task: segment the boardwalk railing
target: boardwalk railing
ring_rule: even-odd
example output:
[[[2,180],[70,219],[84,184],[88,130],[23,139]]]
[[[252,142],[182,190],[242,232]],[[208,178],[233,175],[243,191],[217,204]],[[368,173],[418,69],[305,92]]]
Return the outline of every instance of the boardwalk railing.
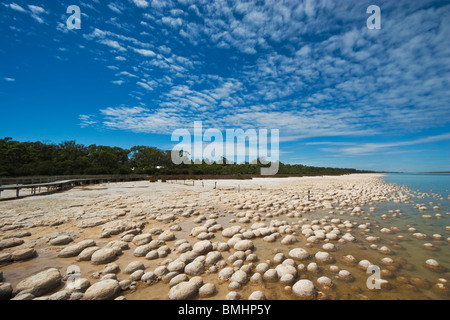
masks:
[[[72,175],[50,176],[40,176],[18,177],[0,177],[0,186],[11,185],[23,185],[47,183],[66,180],[72,180],[99,179],[97,180],[111,179],[118,180],[123,179],[124,181],[137,180],[141,179],[143,180],[149,178],[149,175],[141,175],[135,174],[137,175]]]
[[[1,179],[0,188],[0,198],[2,192],[8,190],[16,190],[16,197],[20,197],[20,190],[25,189],[31,189],[31,193],[35,195],[37,190],[40,193],[42,188],[46,188],[48,193],[54,191],[60,191],[67,190],[75,186],[93,184],[116,182],[138,181],[143,180],[147,180],[151,177],[147,175],[100,175],[95,176],[66,176],[38,177],[4,178]]]

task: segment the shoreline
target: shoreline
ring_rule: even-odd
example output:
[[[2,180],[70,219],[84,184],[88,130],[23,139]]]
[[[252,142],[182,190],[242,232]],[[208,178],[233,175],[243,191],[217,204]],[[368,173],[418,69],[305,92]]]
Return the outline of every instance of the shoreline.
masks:
[[[0,202],[0,239],[21,239],[23,243],[0,250],[0,261],[7,261],[6,255],[18,256],[17,251],[34,251],[34,256],[0,265],[4,280],[15,291],[21,281],[51,267],[57,267],[63,280],[69,266],[78,265],[82,278],[89,282],[92,288],[103,277],[116,281],[115,285],[130,283],[109,299],[119,295],[131,299],[167,299],[175,297],[170,282],[175,277],[201,282],[216,290],[214,294],[200,298],[224,300],[232,292],[237,292],[242,299],[247,299],[253,292],[260,291],[269,299],[305,299],[293,291],[295,283],[302,279],[311,281],[316,289],[313,298],[343,299],[376,298],[381,295],[364,288],[367,275],[358,268],[358,263],[364,260],[378,261],[391,255],[380,254],[380,248],[387,247],[392,251],[397,251],[399,231],[393,231],[388,240],[380,230],[388,229],[404,218],[401,211],[389,213],[389,219],[378,219],[384,212],[377,214],[378,208],[393,201],[410,203],[413,194],[406,187],[384,183],[383,174],[364,173],[339,176],[268,178],[245,180],[203,180],[196,185],[141,181],[79,187],[61,193]],[[70,257],[58,257],[61,251],[87,240],[93,240],[84,253],[89,259],[77,262],[81,251]],[[70,293],[64,280],[53,289],[40,296],[45,298],[55,294],[85,298],[86,292]],[[398,265],[407,265],[403,258],[394,256],[394,265],[380,265],[385,274],[402,272]],[[264,274],[269,270],[281,270],[284,263],[290,265],[291,283],[282,277],[279,271],[273,280]],[[296,247],[308,251],[309,257],[304,261],[291,258],[288,253]],[[144,268],[130,279],[131,274],[125,272],[130,262],[140,262]],[[354,281],[341,279],[332,266],[350,272]],[[121,269],[118,273],[99,274],[111,262]],[[335,284],[330,289],[316,282],[324,276]],[[224,270],[236,274],[237,284],[224,278]],[[99,263],[92,258],[97,251],[109,257]],[[342,258],[349,255],[357,257],[356,266]],[[205,252],[195,249],[199,242],[207,245]],[[366,239],[371,236],[381,238],[376,245]],[[200,287],[194,289],[191,298],[199,298]],[[331,256],[332,262],[322,261],[321,256]],[[390,285],[397,285],[395,277],[387,280]],[[392,291],[382,292],[387,297],[392,297]],[[320,269],[316,272],[310,271],[315,265]],[[443,289],[434,293],[438,299]],[[60,241],[65,244],[51,244]]]

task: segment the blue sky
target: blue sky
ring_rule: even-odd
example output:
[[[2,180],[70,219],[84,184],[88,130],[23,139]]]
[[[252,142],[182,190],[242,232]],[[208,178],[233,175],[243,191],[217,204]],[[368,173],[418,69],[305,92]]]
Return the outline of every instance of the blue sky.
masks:
[[[57,143],[70,139],[85,144],[101,144],[127,148],[137,144],[169,149],[174,145],[169,138],[174,129],[193,127],[194,121],[202,121],[204,128],[280,129],[280,160],[285,163],[395,171],[450,171],[450,3],[446,1],[288,0],[245,1],[205,0],[98,0],[42,1],[0,0],[0,112],[1,116],[0,137],[10,137],[20,141],[39,141]],[[66,25],[68,5],[79,5],[82,14],[80,30],[68,30]],[[375,4],[381,8],[381,30],[368,29],[366,8]]]

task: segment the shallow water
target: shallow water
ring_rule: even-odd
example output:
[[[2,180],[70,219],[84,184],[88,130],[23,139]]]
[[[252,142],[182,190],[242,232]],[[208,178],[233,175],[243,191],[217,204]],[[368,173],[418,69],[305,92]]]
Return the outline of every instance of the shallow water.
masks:
[[[299,242],[289,245],[280,244],[284,234],[273,243],[266,242],[261,238],[252,239],[259,260],[253,264],[269,261],[272,269],[277,265],[273,260],[276,253],[281,252],[287,256],[290,250],[298,247],[305,248],[312,256],[323,248],[324,241],[314,244],[307,243],[300,231],[301,224],[328,217],[328,221],[334,218],[351,221],[354,225],[350,232],[357,240],[353,243],[332,241],[338,250],[330,253],[335,261],[329,264],[319,264],[319,272],[300,271],[298,278],[309,279],[315,283],[320,276],[328,276],[334,284],[331,289],[316,288],[320,291],[316,298],[323,299],[450,299],[448,292],[440,291],[433,287],[439,278],[450,280],[450,244],[447,240],[450,234],[446,227],[450,225],[450,202],[447,188],[449,176],[425,176],[388,175],[384,178],[387,183],[407,184],[401,193],[411,198],[405,202],[395,201],[375,202],[362,205],[363,213],[354,215],[351,211],[356,202],[344,207],[303,213],[301,218],[281,214],[272,218],[262,214],[262,221],[268,225],[272,220],[285,221],[293,226]],[[238,224],[248,229],[255,221],[249,223],[231,222],[230,219],[239,220],[235,213],[245,213],[247,210],[234,210],[234,204],[253,195],[263,199],[275,196],[285,200],[283,186],[291,187],[289,195],[297,194],[304,199],[308,189],[318,178],[298,180],[293,179],[276,179],[259,191],[259,182],[240,182],[240,193],[233,186],[233,181],[220,191],[205,188],[200,190],[183,186],[159,184],[151,186],[137,185],[135,190],[124,187],[99,191],[73,190],[67,193],[48,197],[23,199],[9,207],[4,206],[4,219],[16,204],[24,205],[24,210],[34,212],[33,217],[39,212],[46,213],[44,205],[52,204],[51,214],[60,212],[72,216],[89,218],[91,213],[106,210],[116,210],[120,208],[143,213],[139,216],[128,215],[123,219],[146,220],[148,224],[143,233],[154,227],[168,228],[177,223],[183,230],[175,232],[177,240],[166,242],[173,251],[166,257],[150,261],[133,256],[134,245],[130,244],[130,250],[125,250],[116,262],[122,270],[132,261],[139,260],[145,262],[147,271],[153,270],[168,258],[176,259],[178,255],[174,250],[174,242],[179,239],[187,239],[192,245],[198,240],[188,235],[192,228],[204,224],[192,222],[200,215],[208,216],[213,213],[220,215],[217,220],[224,228]],[[73,259],[62,259],[57,257],[58,248],[50,247],[43,243],[36,246],[38,258],[1,267],[5,278],[14,286],[25,277],[49,267],[58,267],[63,274],[67,267],[74,264],[80,266],[82,275],[94,283],[98,280],[91,277],[92,273],[101,270],[104,266],[95,266],[88,262],[77,262]],[[268,299],[299,299],[283,283],[265,281],[257,284],[249,282],[238,291],[244,300],[255,290],[262,290]],[[390,288],[369,290],[365,283],[370,275],[356,266],[344,263],[342,257],[349,254],[353,255],[357,261],[368,260],[382,269],[382,278],[388,280]],[[169,284],[161,281],[149,286],[138,281],[136,289],[122,292],[128,299],[156,300],[168,298]],[[176,208],[195,208],[196,214],[187,218],[181,217],[171,224],[162,224],[149,217],[149,212],[146,208],[156,200],[160,212]],[[210,282],[216,284],[217,294],[207,299],[223,300],[229,292],[229,281],[219,281],[217,272],[201,274],[204,283]],[[57,227],[41,227],[32,229],[33,239],[58,231],[76,229],[77,219]],[[80,230],[80,237],[77,241],[87,238],[96,239],[98,246],[103,247],[107,242],[121,238],[117,235],[107,239],[98,239],[102,226]],[[350,272],[355,279],[350,282],[341,281],[329,269],[330,265],[335,265]],[[392,254],[386,255],[370,247],[371,243],[365,239],[368,235],[380,237],[377,247],[386,246],[392,250]],[[423,263],[430,258],[437,260],[445,269],[440,272],[426,268]],[[428,239],[416,239],[409,230],[410,226],[427,235]],[[384,266],[380,260],[385,257],[390,257],[397,263],[393,266]],[[210,241],[229,241],[218,231]],[[431,251],[422,247],[423,243],[432,243],[437,250]],[[381,228],[397,228],[392,234],[380,233]],[[369,232],[359,229],[357,225],[370,223]],[[425,204],[429,210],[420,212],[415,204]],[[315,188],[334,191],[333,186],[320,185]],[[225,260],[236,251],[221,252]],[[130,276],[122,272],[117,275],[120,281]],[[315,261],[313,257],[306,261],[296,263],[305,265]],[[443,240],[432,239],[433,234],[443,235]],[[422,218],[423,214],[432,215],[431,219]],[[440,206],[439,211],[432,208],[436,205]],[[397,236],[403,236],[405,240],[399,240]]]

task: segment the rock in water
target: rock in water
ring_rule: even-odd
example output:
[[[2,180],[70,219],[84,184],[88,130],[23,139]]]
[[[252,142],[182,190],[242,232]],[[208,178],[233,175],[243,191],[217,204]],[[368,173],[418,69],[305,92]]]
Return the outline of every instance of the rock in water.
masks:
[[[204,268],[204,264],[199,261],[194,261],[188,264],[187,264],[184,270],[185,273],[189,275],[198,275],[204,273],[205,269]]]
[[[51,268],[46,270],[29,277],[23,280],[17,284],[15,292],[17,294],[25,290],[30,293],[37,297],[49,292],[58,287],[61,283],[62,278],[60,272],[55,268]]]
[[[182,282],[178,284],[171,288],[168,294],[168,297],[172,300],[186,300],[191,298],[196,295],[198,291],[198,287],[196,283],[192,281],[187,281],[189,282]]]
[[[114,249],[110,248],[104,248],[96,251],[92,254],[91,258],[91,262],[96,265],[101,264],[106,264],[116,259],[116,252]]]
[[[62,235],[55,238],[50,241],[51,246],[52,245],[64,245],[69,243],[73,241],[72,237],[71,237],[67,235]]]
[[[118,280],[109,279],[107,280],[99,281],[87,289],[84,295],[84,299],[89,300],[107,300],[115,298],[119,294],[121,290]]]
[[[59,252],[58,257],[65,258],[77,256],[79,254],[85,249],[89,247],[95,246],[96,244],[94,240],[84,240],[80,242],[66,247]]]
[[[28,260],[37,256],[37,253],[35,249],[31,248],[23,248],[25,249],[20,249],[13,252],[12,255],[12,259],[15,261],[21,261]]]
[[[4,249],[13,247],[18,246],[24,243],[24,240],[19,238],[6,238],[8,239],[1,240],[0,243],[0,251]]]
[[[266,300],[266,298],[265,294],[261,291],[257,291],[253,292],[249,297],[248,300]]]
[[[93,253],[102,248],[95,246],[91,247],[89,247],[83,250],[77,257],[77,261],[90,261]]]
[[[136,271],[139,270],[145,270],[145,268],[144,264],[140,261],[133,261],[132,263],[131,261],[125,269],[125,273],[131,274]]]
[[[237,244],[234,245],[234,249],[240,251],[252,250],[254,246],[252,241],[250,240],[241,240],[235,243]]]
[[[287,245],[292,244],[298,242],[298,240],[295,236],[291,235],[286,235],[281,241],[282,244],[286,244]]]
[[[315,256],[316,260],[323,263],[329,263],[333,262],[334,259],[333,258],[328,252],[317,252]]]
[[[442,267],[436,260],[432,259],[428,259],[427,261],[426,259],[425,266],[431,269],[438,270],[442,269]]]
[[[234,273],[233,274],[230,279],[231,281],[235,281],[239,283],[240,284],[244,284],[248,282],[248,278],[246,272],[242,271],[243,270],[239,270]]]
[[[11,284],[7,283],[1,283],[0,286],[0,301],[3,300],[7,300],[11,298],[12,294],[12,288]]]
[[[295,294],[301,297],[311,297],[315,295],[316,291],[314,284],[309,280],[304,279],[298,281],[293,285],[292,289]]]
[[[211,241],[207,240],[202,240],[204,241],[200,241],[194,244],[193,249],[193,251],[201,255],[205,254],[212,250],[212,245]]]
[[[139,246],[147,244],[152,240],[152,238],[151,234],[145,233],[144,234],[138,235],[135,236],[132,241],[136,246]]]
[[[289,253],[289,257],[294,258],[292,259],[303,260],[308,259],[310,255],[307,251],[301,248],[294,248],[296,249],[292,249]]]
[[[204,284],[199,290],[199,297],[203,298],[212,296],[217,293],[217,290],[214,284],[212,283],[206,283],[208,284]]]

